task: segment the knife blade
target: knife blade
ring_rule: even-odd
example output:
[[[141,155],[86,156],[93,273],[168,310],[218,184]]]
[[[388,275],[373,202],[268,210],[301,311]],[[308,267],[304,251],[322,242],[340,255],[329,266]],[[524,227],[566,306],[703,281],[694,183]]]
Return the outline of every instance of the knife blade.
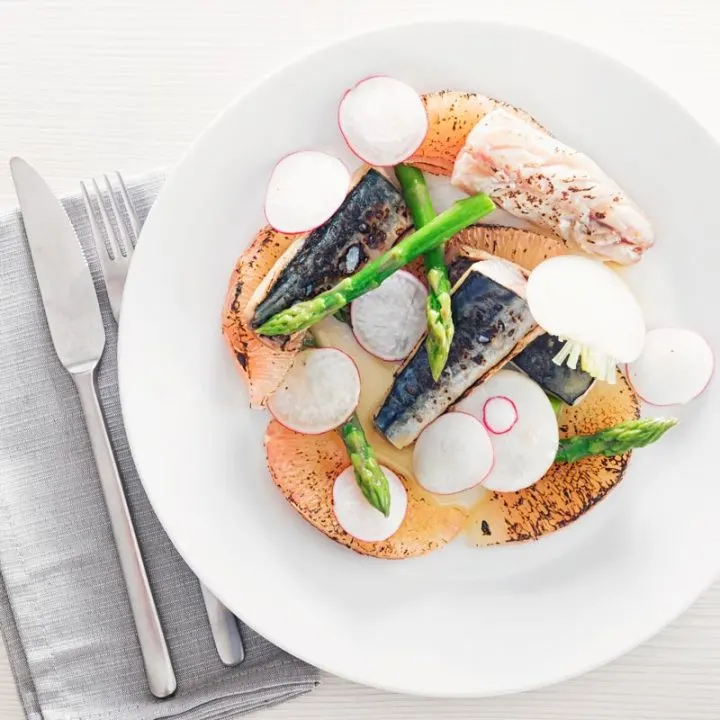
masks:
[[[62,364],[71,375],[77,389],[110,520],[150,689],[159,698],[168,697],[176,690],[176,680],[123,488],[97,395],[94,371],[103,353],[105,336],[100,309],[91,274],[76,234],[64,209],[40,175],[22,158],[11,158],[10,167],[21,209],[32,259],[54,347]]]
[[[80,372],[96,367],[104,349],[105,334],[96,294],[87,263],[74,230],[62,206],[40,175],[26,162],[19,157],[10,160],[11,172],[17,191],[36,275],[53,343],[61,363],[71,373]]]

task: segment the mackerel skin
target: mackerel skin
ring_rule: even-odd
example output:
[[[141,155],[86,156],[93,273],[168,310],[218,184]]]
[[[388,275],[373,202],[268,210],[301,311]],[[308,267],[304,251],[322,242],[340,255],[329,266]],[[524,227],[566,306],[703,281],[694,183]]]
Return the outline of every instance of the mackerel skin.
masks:
[[[309,233],[298,250],[288,261],[256,308],[251,323],[253,328],[259,327],[273,316],[299,302],[307,300],[329,289],[347,276],[352,274],[369,260],[387,250],[411,227],[410,213],[402,195],[391,182],[374,169],[369,169],[351,191],[343,203],[329,220]]]
[[[547,392],[557,397],[571,407],[581,401],[594,384],[594,378],[583,370],[570,368],[565,365],[558,365],[552,361],[564,345],[562,340],[545,332],[513,359],[514,365]]]
[[[471,388],[503,365],[523,346],[527,335],[537,327],[523,298],[472,268],[452,294],[452,311],[455,324],[455,334],[446,366],[436,384],[433,380],[424,343],[420,345],[396,376],[392,386],[374,420],[378,430],[396,447],[401,448],[413,442],[424,428],[456,402]]]

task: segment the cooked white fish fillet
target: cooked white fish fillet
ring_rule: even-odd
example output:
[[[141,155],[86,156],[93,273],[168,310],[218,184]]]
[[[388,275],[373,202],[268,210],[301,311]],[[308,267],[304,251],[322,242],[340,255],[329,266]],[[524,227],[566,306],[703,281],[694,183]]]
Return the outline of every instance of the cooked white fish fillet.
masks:
[[[565,145],[518,115],[506,109],[497,109],[487,114],[472,130],[454,165],[452,184],[470,194],[485,192],[504,210],[554,232],[567,242],[573,242],[592,255],[626,265],[637,262],[645,250],[653,245],[653,231],[649,220],[621,188],[589,157]]]

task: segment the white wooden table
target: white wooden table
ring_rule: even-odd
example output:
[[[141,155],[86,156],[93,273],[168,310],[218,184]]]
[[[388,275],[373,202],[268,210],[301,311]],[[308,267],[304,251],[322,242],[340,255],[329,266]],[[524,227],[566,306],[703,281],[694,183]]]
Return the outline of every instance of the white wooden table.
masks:
[[[6,161],[14,153],[33,160],[58,191],[75,189],[78,179],[119,167],[127,175],[174,162],[193,138],[246,84],[312,47],[343,35],[384,24],[430,17],[458,16],[523,23],[579,39],[623,60],[677,97],[720,139],[720,2],[716,0],[497,0],[493,3],[475,0],[253,0],[0,0],[0,207],[15,203]],[[531,720],[691,720],[720,718],[720,583],[670,628],[626,657],[592,674],[546,690],[513,697],[473,701],[435,701],[387,694],[328,677],[318,690],[299,701],[266,711],[263,717],[317,720],[460,718]],[[22,714],[4,652],[0,646],[0,720],[21,720]],[[686,198],[693,178],[685,178],[677,197]]]

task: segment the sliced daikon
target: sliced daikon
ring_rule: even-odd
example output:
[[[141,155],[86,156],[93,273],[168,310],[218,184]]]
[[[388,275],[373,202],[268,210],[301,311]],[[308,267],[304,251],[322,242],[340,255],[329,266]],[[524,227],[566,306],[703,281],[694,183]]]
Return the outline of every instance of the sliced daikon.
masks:
[[[423,284],[412,274],[401,270],[388,277],[378,288],[365,294],[351,304],[351,322],[354,334],[359,344],[370,353],[384,360],[394,361],[404,359],[412,350],[425,332],[427,322],[425,311],[427,291]]]
[[[456,406],[457,410],[480,419],[484,418],[487,404],[491,399],[499,396],[509,399],[516,406],[517,420],[507,433],[490,435],[494,453],[494,464],[483,484],[488,489],[503,492],[512,492],[528,487],[538,481],[552,465],[558,448],[559,438],[557,419],[551,402],[539,386],[521,373],[509,370],[502,370],[482,384]]]
[[[527,279],[519,267],[513,263],[499,258],[478,261],[472,265],[472,269],[479,272],[515,293],[525,299],[527,283]]]
[[[345,353],[335,348],[318,348],[305,350],[299,353],[281,385],[269,399],[267,407],[276,419],[288,429],[304,434],[319,434],[337,427],[347,420],[357,407],[360,395],[360,375],[354,361]]]
[[[385,76],[371,76],[361,81],[344,95],[340,103],[338,114],[339,127],[350,149],[361,159],[370,165],[389,166],[400,163],[412,155],[421,144],[427,134],[428,122],[426,110],[418,93],[409,85],[393,78]]]
[[[551,258],[543,262],[530,274],[526,291],[527,302],[536,321],[546,331],[561,338],[565,344],[554,360],[558,364],[565,363],[575,370],[579,361],[582,369],[598,379],[614,382],[617,362],[632,362],[640,355],[645,335],[645,323],[639,304],[620,276],[600,261],[578,256],[567,255]]]
[[[286,233],[299,233],[311,230],[328,220],[344,201],[349,188],[351,179],[349,170],[341,160],[324,152],[314,151],[299,151],[283,157],[275,167],[268,183],[265,202],[265,213],[268,223],[278,231]]]
[[[493,447],[488,433],[481,421],[471,415],[461,412],[453,412],[440,416],[425,428],[416,441],[413,453],[413,467],[418,483],[427,490],[439,494],[452,494],[466,490],[482,482],[490,471],[493,464]]]
[[[390,514],[386,517],[373,507],[363,495],[356,481],[354,469],[350,465],[338,475],[333,486],[333,508],[337,521],[345,531],[362,541],[373,542],[385,540],[398,530],[405,516],[407,509],[407,493],[403,484],[395,473],[383,466],[380,466],[388,481],[390,493]]]
[[[713,352],[706,340],[698,334],[690,330],[679,328],[663,328],[649,331],[646,336],[643,349],[638,359],[627,366],[627,376],[633,387],[640,397],[648,403],[661,406],[685,404],[695,398],[707,387],[714,369],[714,357]]]
[[[516,404],[510,398],[503,396],[494,396],[487,399],[483,408],[483,414],[482,421],[486,428],[492,433],[496,435],[504,434],[508,432],[517,424],[518,414]]]

